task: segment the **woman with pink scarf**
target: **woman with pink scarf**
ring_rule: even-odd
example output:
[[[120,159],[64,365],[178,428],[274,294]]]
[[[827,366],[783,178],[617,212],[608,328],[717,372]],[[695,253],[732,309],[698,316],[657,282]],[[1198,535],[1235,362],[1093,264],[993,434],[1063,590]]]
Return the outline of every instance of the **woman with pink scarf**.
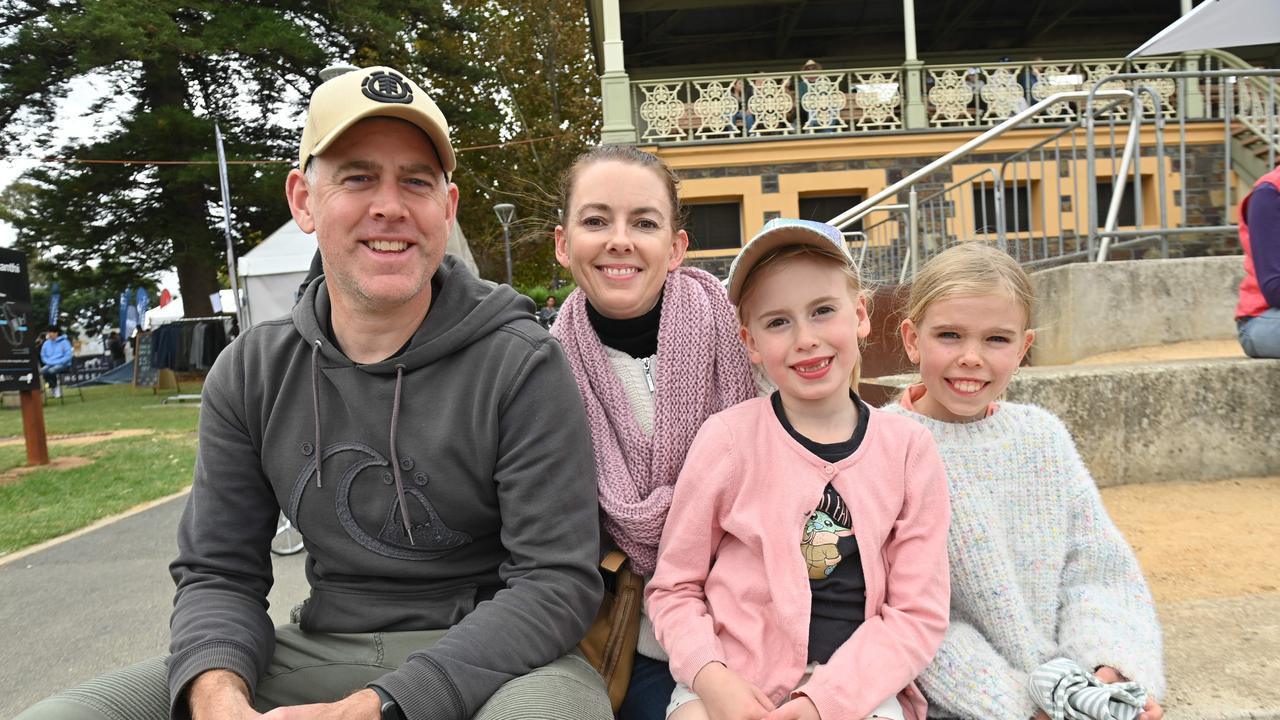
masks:
[[[658,546],[679,471],[698,428],[708,416],[756,395],[751,369],[738,334],[738,321],[717,278],[701,270],[680,267],[689,243],[682,228],[676,177],[660,159],[630,146],[600,146],[578,157],[561,184],[562,225],[555,228],[556,259],[572,273],[578,287],[566,300],[551,331],[565,348],[581,393],[591,427],[605,540],[628,554],[632,570],[647,578],[654,573]],[[675,683],[648,619],[642,618],[635,668],[619,717],[623,720],[662,720]]]

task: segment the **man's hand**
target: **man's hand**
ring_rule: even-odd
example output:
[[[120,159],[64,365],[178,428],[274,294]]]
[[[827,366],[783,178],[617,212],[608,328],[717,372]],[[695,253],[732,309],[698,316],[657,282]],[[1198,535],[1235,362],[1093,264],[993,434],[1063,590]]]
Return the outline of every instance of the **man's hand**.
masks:
[[[248,688],[244,680],[237,674],[228,670],[219,669],[207,671],[201,674],[190,684],[188,692],[188,703],[193,720],[250,720],[261,717],[250,705]]]
[[[1038,710],[1032,717],[1031,720],[1050,720],[1048,715],[1042,710]]]
[[[373,690],[366,688],[336,702],[279,707],[261,716],[262,720],[380,720],[381,715],[379,698]]]
[[[774,709],[772,702],[762,691],[719,662],[711,662],[704,666],[695,676],[693,689],[702,701],[711,720],[759,720]]]
[[[764,720],[822,720],[819,712],[812,700],[806,696],[800,695],[782,705],[765,716]]]

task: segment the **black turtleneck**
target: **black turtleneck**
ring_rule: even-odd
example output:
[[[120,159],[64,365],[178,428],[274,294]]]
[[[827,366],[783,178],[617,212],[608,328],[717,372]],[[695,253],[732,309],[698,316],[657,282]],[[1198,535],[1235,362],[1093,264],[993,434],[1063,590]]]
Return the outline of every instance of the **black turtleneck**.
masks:
[[[658,335],[663,297],[661,293],[653,309],[638,317],[618,320],[606,317],[597,311],[588,300],[586,304],[587,315],[590,323],[604,345],[625,353],[635,358],[647,358],[656,354],[658,346]]]

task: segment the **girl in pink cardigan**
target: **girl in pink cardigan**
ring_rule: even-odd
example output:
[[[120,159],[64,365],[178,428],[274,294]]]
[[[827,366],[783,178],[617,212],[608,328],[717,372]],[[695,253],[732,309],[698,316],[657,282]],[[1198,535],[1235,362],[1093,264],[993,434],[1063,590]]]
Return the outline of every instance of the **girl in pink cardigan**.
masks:
[[[866,406],[850,389],[860,366],[859,343],[871,329],[854,264],[837,229],[822,223],[780,218],[769,223],[743,249],[730,269],[729,298],[737,307],[748,354],[779,388],[772,396],[749,400],[709,418],[699,431],[680,474],[659,549],[658,567],[646,590],[646,606],[678,684],[667,712],[670,720],[805,720],[924,719],[925,702],[912,680],[930,662],[947,626],[949,588],[946,549],[949,509],[945,472],[929,433],[917,424]]]

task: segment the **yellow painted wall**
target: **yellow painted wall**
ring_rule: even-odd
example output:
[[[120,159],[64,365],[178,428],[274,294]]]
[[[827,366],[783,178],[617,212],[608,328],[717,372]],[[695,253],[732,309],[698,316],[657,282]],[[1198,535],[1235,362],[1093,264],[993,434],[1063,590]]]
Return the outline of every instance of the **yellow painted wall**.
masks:
[[[679,175],[708,168],[810,164],[832,161],[939,157],[981,134],[976,130],[956,132],[936,132],[762,142],[659,146],[647,149],[663,158]],[[759,175],[681,179],[681,197],[684,202],[741,202],[743,242],[762,226],[767,211],[793,217],[799,214],[799,200],[806,195],[860,194],[865,198],[887,187],[887,168],[777,173],[778,192],[764,193]],[[1033,208],[1032,227],[1036,235],[1074,229],[1075,217],[1046,212],[1043,221],[1038,209],[1043,193],[1069,195],[1078,206],[1082,226],[1087,219],[1086,167],[1084,159],[1064,163],[1060,180],[1042,178],[1039,163],[1034,161],[1030,170]],[[1053,136],[1060,128],[1034,128],[1016,130],[987,143],[975,152],[1005,157]],[[1144,227],[1157,227],[1157,169],[1154,157],[1142,157],[1139,165],[1143,178]],[[947,221],[948,232],[972,235],[971,224],[961,228],[960,218],[973,218],[972,190],[955,193],[952,219]],[[1166,212],[1169,226],[1181,223],[1181,210],[1174,201],[1183,180],[1164,163]],[[1187,127],[1187,143],[1192,145],[1222,143],[1220,127],[1196,124]],[[983,169],[987,164],[961,163],[951,167],[951,177],[957,182]],[[732,250],[709,250],[690,253],[691,257],[731,256]],[[1144,147],[1155,146],[1155,129],[1147,126],[1140,137]],[[1099,178],[1105,178],[1112,165],[1109,159],[1097,163]],[[1106,128],[1097,130],[1099,146],[1112,141]],[[1028,172],[1024,164],[1017,169],[1016,180],[1024,183]],[[881,213],[866,219],[872,224],[886,217]],[[1084,154],[1084,143],[1077,138],[1079,156]],[[1014,182],[1014,172],[1007,172],[1005,183]],[[1101,213],[1105,218],[1105,198],[1100,200]],[[905,175],[916,167],[898,167]]]

